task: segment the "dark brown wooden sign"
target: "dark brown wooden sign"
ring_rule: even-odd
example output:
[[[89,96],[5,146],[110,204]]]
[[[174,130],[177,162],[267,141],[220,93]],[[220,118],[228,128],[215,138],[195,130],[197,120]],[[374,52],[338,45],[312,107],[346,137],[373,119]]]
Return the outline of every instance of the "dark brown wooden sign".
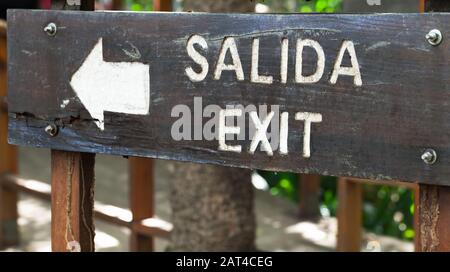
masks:
[[[263,169],[389,180],[394,179],[450,186],[450,47],[445,37],[450,37],[450,16],[442,14],[310,15],[271,15],[242,14],[82,12],[12,10],[8,12],[9,142],[15,144],[73,151],[149,157]],[[440,45],[433,47],[425,37],[431,29],[440,29],[444,38]],[[428,148],[437,153],[437,161],[423,155]]]

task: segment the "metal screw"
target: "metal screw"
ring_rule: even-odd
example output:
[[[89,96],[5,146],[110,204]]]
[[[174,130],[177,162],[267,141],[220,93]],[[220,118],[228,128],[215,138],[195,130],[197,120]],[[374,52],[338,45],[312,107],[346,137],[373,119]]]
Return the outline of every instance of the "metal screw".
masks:
[[[425,36],[428,41],[431,45],[435,46],[439,45],[442,41],[443,37],[441,31],[437,29],[433,29]]]
[[[53,36],[56,35],[57,29],[57,27],[55,23],[50,23],[44,28],[44,32],[46,32],[49,36]]]
[[[58,127],[54,124],[50,124],[45,127],[45,131],[49,136],[53,137],[57,135],[58,131]]]
[[[435,163],[437,159],[437,153],[432,149],[426,149],[422,155],[421,158],[427,165],[431,165]]]

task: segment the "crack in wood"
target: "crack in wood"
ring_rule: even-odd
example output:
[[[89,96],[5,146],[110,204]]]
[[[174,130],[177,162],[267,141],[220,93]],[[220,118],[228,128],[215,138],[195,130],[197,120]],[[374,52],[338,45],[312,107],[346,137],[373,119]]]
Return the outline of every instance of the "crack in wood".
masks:
[[[70,125],[78,123],[90,123],[98,121],[98,119],[92,118],[83,118],[82,119],[81,114],[77,115],[69,115],[65,117],[56,117],[54,118],[42,116],[37,115],[30,112],[10,112],[9,114],[10,118],[19,119],[17,120],[23,119],[27,122],[27,126],[32,127],[36,127],[28,124],[30,120],[35,121],[51,122],[56,124],[57,125],[61,126]]]

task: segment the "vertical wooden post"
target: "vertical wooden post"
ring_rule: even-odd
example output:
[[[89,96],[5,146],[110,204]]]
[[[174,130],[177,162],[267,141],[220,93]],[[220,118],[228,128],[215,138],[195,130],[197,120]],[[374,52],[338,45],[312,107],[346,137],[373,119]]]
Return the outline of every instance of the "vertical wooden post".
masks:
[[[52,224],[52,251],[94,251],[94,240],[95,232],[93,218],[94,192],[94,172],[95,154],[52,150],[51,157],[52,183],[51,200]]]
[[[129,157],[129,171],[130,189],[129,193],[130,205],[130,210],[132,211],[133,223],[137,223],[144,219],[149,218],[154,216],[154,192],[153,169],[153,159]],[[141,234],[137,232],[132,228],[130,243],[130,251],[153,251],[153,238]]]
[[[420,193],[419,188],[420,190],[420,186],[418,183],[416,187],[413,191],[414,193],[414,209],[413,222],[413,226],[415,234],[414,239],[414,245],[415,251],[420,251],[418,250],[420,247],[419,238],[419,228],[420,230],[419,221],[419,211],[420,203],[419,205],[420,199]]]
[[[123,0],[112,0],[112,10],[122,10],[124,6],[123,2],[125,1]]]
[[[0,24],[0,179],[2,174],[8,173],[13,174],[17,174],[18,170],[17,163],[17,148],[7,143],[8,120],[6,100],[7,91],[6,64],[6,22],[2,21]],[[18,216],[17,205],[18,196],[17,192],[4,187],[2,185],[0,180],[0,248],[18,244],[19,240],[19,235],[17,221]]]
[[[51,229],[52,251],[69,251],[73,252],[84,251],[94,251],[94,240],[95,232],[93,216],[94,194],[94,176],[95,154],[52,150],[51,155],[52,174],[51,177],[52,195],[51,206],[52,216]],[[69,2],[62,0],[52,0],[52,9],[77,10],[94,10],[95,6],[95,0],[81,0],[79,5],[75,4],[69,5]]]
[[[337,251],[352,252],[360,251],[362,239],[362,184],[345,178],[339,178],[338,183],[338,209],[337,213],[338,223],[337,246]]]
[[[155,12],[156,11],[172,11],[172,0],[154,0],[153,4]]]
[[[418,199],[415,212],[417,213],[416,226],[416,251],[423,251],[427,252],[432,251],[450,251],[450,187],[420,184],[419,186]],[[425,12],[450,12],[450,1],[444,0],[422,0],[421,7],[423,7]]]
[[[309,220],[317,220],[320,216],[319,204],[320,184],[320,175],[310,174],[299,174],[299,218]]]
[[[416,251],[425,252],[441,251],[444,252],[450,251],[450,187],[430,185],[421,185],[419,190],[418,213],[418,226],[416,229]]]

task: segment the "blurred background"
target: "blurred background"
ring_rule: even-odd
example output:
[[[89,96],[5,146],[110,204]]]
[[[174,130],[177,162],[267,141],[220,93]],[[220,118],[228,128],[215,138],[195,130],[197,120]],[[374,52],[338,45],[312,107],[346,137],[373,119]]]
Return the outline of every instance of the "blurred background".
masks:
[[[338,198],[338,181],[336,177],[314,177],[282,172],[254,171],[251,179],[255,192],[254,204],[256,217],[256,245],[258,249],[273,251],[334,251],[336,247]],[[412,251],[414,235],[414,188],[402,186],[374,185],[363,182],[359,185],[362,196],[361,210],[363,232],[361,246],[361,251]],[[419,12],[419,1],[415,0],[388,1],[344,0],[318,0],[314,1],[296,0],[260,0],[255,2],[255,12],[278,12],[298,13],[321,12],[331,13],[336,12],[356,13],[373,12]],[[129,202],[128,174],[126,158],[98,155],[96,165],[96,199],[106,211],[111,210],[128,216]],[[48,203],[21,193],[18,204],[19,220],[20,244],[2,248],[7,251],[50,251],[50,207]],[[50,183],[50,154],[48,150],[28,148],[19,148],[18,159],[20,176],[25,179],[38,180]],[[155,184],[155,212],[158,218],[167,222],[167,229],[171,228],[170,222],[172,217],[169,182],[171,175],[167,162],[157,160],[155,164],[154,180]],[[96,222],[97,233],[96,240],[97,249],[101,251],[116,251],[129,250],[128,238],[130,234],[129,228],[113,226],[100,221]],[[150,0],[126,0],[120,1],[102,0],[96,2],[96,9],[100,10],[119,9],[135,11],[152,11],[156,4]],[[50,0],[31,1],[21,0],[7,1],[0,2],[1,18],[5,18],[5,8],[50,8]],[[160,251],[170,250],[170,240],[155,238],[155,250]],[[175,11],[186,10],[185,3],[194,1],[173,0],[171,8]],[[197,1],[199,5],[207,5],[209,1]],[[302,183],[302,177],[305,183],[311,180],[312,187]],[[305,208],[304,205],[314,206]]]

